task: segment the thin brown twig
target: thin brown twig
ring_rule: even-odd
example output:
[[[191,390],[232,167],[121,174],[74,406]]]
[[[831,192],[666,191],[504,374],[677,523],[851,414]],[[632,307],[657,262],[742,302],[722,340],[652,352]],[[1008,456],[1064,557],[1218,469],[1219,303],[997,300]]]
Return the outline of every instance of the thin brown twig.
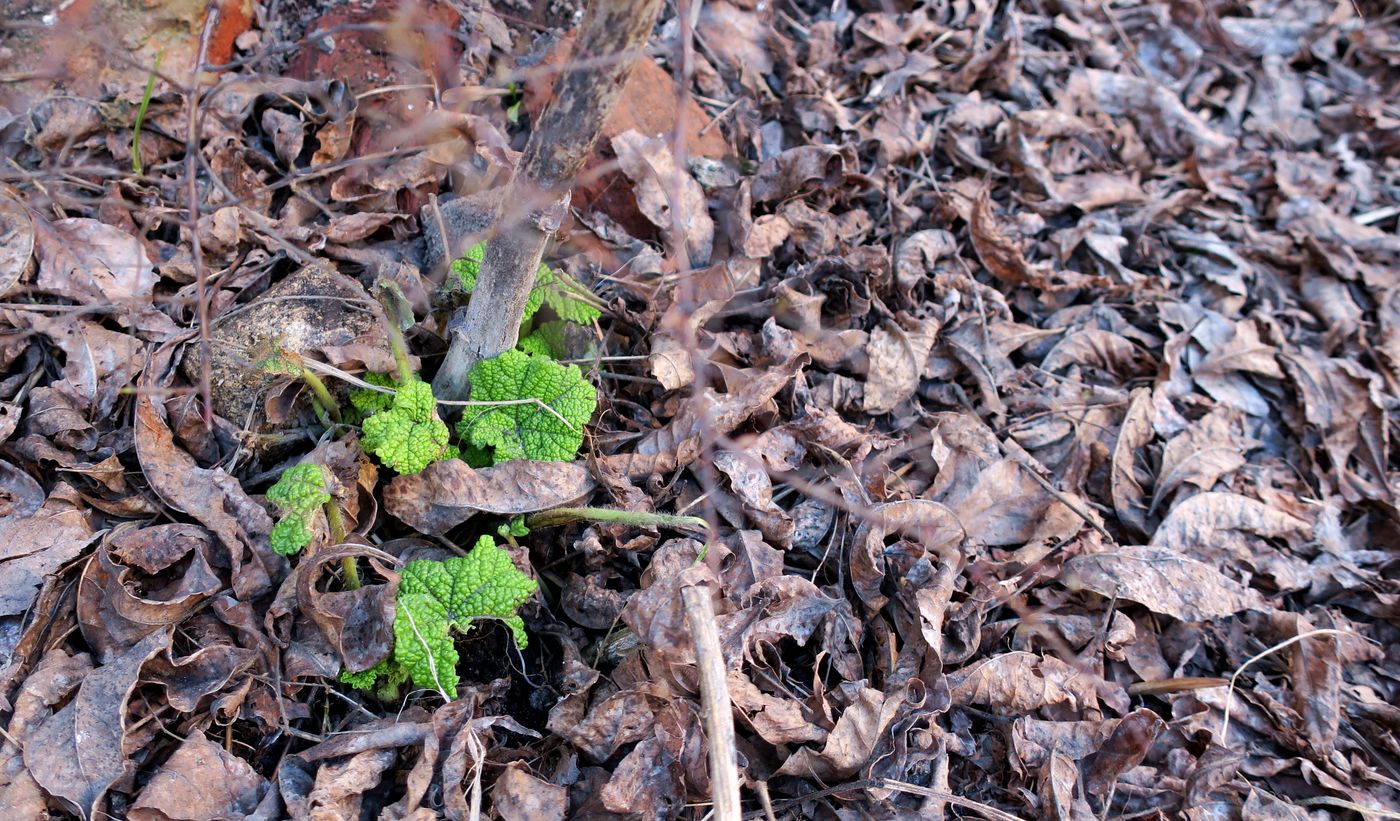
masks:
[[[197,173],[197,158],[200,154],[199,143],[199,120],[198,116],[201,72],[212,32],[220,17],[219,4],[210,5],[200,37],[192,74],[187,117],[186,152],[186,166],[188,206],[188,228],[191,239],[191,257],[196,276],[196,294],[200,360],[200,392],[203,422],[208,430],[213,431],[213,422],[209,296],[206,286],[207,270],[204,266],[198,226],[200,213]]]

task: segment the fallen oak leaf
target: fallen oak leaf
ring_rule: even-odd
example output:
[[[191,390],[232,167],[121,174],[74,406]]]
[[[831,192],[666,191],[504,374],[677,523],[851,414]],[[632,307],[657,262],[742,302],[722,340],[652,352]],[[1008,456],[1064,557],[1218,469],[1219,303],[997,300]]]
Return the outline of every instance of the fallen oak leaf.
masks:
[[[464,462],[455,459],[436,462],[417,474],[399,476],[389,483],[384,492],[385,510],[424,534],[439,535],[481,512],[512,516],[568,505],[586,498],[594,490],[595,482],[587,467],[579,463],[516,460],[481,469],[473,469]]]

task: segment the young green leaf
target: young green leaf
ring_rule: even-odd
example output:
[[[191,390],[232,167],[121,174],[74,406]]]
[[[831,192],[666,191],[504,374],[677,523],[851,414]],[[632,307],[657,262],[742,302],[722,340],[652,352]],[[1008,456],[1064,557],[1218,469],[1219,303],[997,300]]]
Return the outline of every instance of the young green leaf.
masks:
[[[600,311],[588,301],[587,291],[567,274],[541,265],[537,272],[535,282],[528,297],[522,317],[522,325],[534,316],[542,305],[548,305],[561,319],[584,325],[590,325],[601,316]],[[451,264],[451,271],[457,277],[464,290],[470,293],[474,290],[484,257],[486,244],[482,242],[468,250],[464,256]]]
[[[597,400],[596,390],[583,376],[576,365],[564,366],[548,358],[513,350],[477,364],[471,371],[471,401],[506,402],[534,399],[538,401],[483,407],[469,407],[457,428],[463,439],[480,448],[493,448],[494,464],[518,458],[545,461],[572,461],[582,443],[583,427],[595,411]]]
[[[498,526],[497,533],[503,537],[512,537],[519,538],[529,535],[530,529],[525,523],[523,516],[516,516],[507,523],[504,523]]]
[[[342,682],[349,684],[362,691],[374,690],[381,699],[388,701],[397,699],[399,688],[408,678],[408,671],[401,666],[392,654],[366,670],[354,673],[343,669],[339,677]],[[380,682],[376,689],[375,685],[376,681]]]
[[[583,325],[590,325],[601,316],[601,312],[585,298],[583,288],[567,274],[562,271],[552,270],[542,265],[537,273],[535,285],[532,291],[532,299],[535,292],[540,292],[543,303],[553,310],[560,319]]]
[[[266,497],[284,514],[270,533],[270,545],[273,551],[282,555],[294,555],[309,544],[313,536],[313,527],[316,512],[332,498],[326,488],[325,476],[321,465],[305,462],[286,469],[275,484],[268,489]]]
[[[563,358],[568,354],[567,337],[569,323],[561,320],[542,323],[529,334],[519,339],[518,346],[524,352],[556,359]]]
[[[389,408],[375,414],[364,421],[362,444],[365,450],[379,457],[384,464],[403,474],[417,473],[433,462],[451,457],[448,428],[436,414],[436,402],[428,384],[417,379],[399,386]]]
[[[468,556],[438,561],[418,560],[407,563],[401,576],[394,625],[395,641],[394,660],[406,670],[417,686],[438,690],[455,699],[459,679],[456,668],[459,658],[450,630],[466,631],[475,618],[501,618],[511,629],[518,647],[524,648],[528,642],[523,621],[515,610],[535,593],[538,584],[516,568],[508,553],[496,546],[491,536],[482,536]]]
[[[352,406],[364,417],[368,417],[372,415],[389,409],[393,405],[394,394],[366,389],[359,389],[349,392],[349,398]],[[368,372],[363,375],[364,381],[377,386],[389,388],[395,388],[397,383],[391,374]]]

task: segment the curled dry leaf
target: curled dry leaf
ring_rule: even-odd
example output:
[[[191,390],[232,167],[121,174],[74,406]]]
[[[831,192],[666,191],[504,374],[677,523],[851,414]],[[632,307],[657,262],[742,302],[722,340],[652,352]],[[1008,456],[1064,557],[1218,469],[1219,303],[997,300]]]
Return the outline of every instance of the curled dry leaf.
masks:
[[[104,544],[85,568],[79,581],[77,608],[79,624],[89,645],[93,647],[101,661],[108,662],[131,647],[151,632],[177,625],[223,588],[224,584],[211,568],[204,550],[195,550],[191,560],[178,575],[166,573],[163,578],[144,579],[139,584],[130,569],[117,564]]]
[[[888,598],[881,592],[886,573],[885,540],[892,533],[902,534],[918,540],[931,555],[939,555],[956,549],[967,534],[957,515],[942,503],[924,500],[907,500],[874,506],[856,532],[850,554],[851,581],[862,601],[874,611],[882,607]]]
[[[31,271],[35,238],[35,233],[32,218],[26,208],[8,197],[0,197],[0,296],[4,295],[18,284],[23,277]]]
[[[385,510],[425,534],[441,534],[481,512],[511,516],[568,505],[586,498],[594,490],[595,482],[586,466],[579,463],[515,460],[476,470],[459,460],[445,460],[433,464],[420,473],[397,476],[385,489]]]
[[[326,570],[337,566],[342,559],[370,555],[383,555],[378,551],[346,545],[318,552],[298,565],[295,575],[299,609],[318,626],[326,639],[339,654],[347,670],[359,673],[388,657],[393,645],[393,625],[397,584],[368,584],[353,590],[337,591],[322,591],[320,581]]]

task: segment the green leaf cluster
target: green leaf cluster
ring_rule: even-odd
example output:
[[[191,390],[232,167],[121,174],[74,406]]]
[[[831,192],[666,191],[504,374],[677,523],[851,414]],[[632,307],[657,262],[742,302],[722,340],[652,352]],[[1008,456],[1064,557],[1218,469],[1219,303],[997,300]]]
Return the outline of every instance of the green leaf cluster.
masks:
[[[313,526],[317,510],[331,500],[322,467],[316,463],[304,462],[284,470],[276,483],[268,489],[266,496],[282,513],[282,517],[276,524],[270,534],[271,550],[282,555],[294,555],[307,546],[313,537]]]
[[[377,678],[384,677],[388,682],[408,676],[419,687],[437,690],[455,699],[460,678],[456,669],[459,659],[452,632],[465,632],[476,618],[497,618],[509,625],[518,648],[529,644],[523,620],[515,611],[537,591],[538,584],[515,567],[508,553],[497,546],[491,536],[482,536],[470,554],[441,561],[418,560],[407,563],[401,576],[394,624],[395,643],[392,657],[361,673],[342,673],[341,679],[361,689],[370,689]]]
[[[357,389],[349,392],[349,399],[353,408],[360,413],[361,418],[366,418],[374,414],[387,410],[393,406],[394,394],[367,389]],[[397,382],[391,374],[368,372],[362,378],[369,384],[387,388],[397,388]]]
[[[575,365],[564,366],[545,356],[513,350],[477,364],[470,373],[471,387],[470,399],[474,402],[515,402],[487,407],[469,407],[457,426],[463,441],[477,448],[490,449],[492,465],[516,459],[547,461],[572,461],[583,442],[583,427],[591,417],[597,405],[597,392]]]
[[[436,401],[428,384],[416,379],[399,386],[389,407],[375,413],[364,421],[362,445],[366,451],[374,454],[386,465],[403,474],[418,473],[434,461],[455,457],[456,452],[449,442],[449,429],[436,413]]]
[[[528,297],[522,319],[522,325],[526,324],[543,306],[547,306],[562,320],[584,325],[590,325],[601,316],[600,312],[587,298],[588,292],[565,272],[553,270],[542,264],[537,272],[534,284]],[[487,245],[483,242],[468,250],[464,256],[452,263],[451,269],[467,293],[474,291]]]

